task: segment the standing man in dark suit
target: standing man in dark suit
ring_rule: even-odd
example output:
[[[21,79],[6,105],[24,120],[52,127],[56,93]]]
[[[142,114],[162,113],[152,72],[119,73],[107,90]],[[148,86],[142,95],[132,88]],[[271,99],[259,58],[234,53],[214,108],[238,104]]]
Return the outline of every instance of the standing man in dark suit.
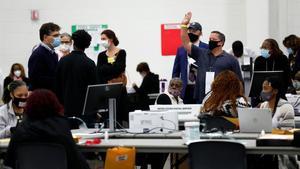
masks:
[[[46,23],[42,25],[39,31],[41,43],[32,53],[29,59],[28,64],[29,74],[29,78],[31,83],[30,90],[33,90],[41,88],[48,89],[54,91],[55,88],[54,83],[55,85],[54,79],[55,81],[55,73],[58,62],[58,57],[56,53],[55,52],[54,48],[60,45],[60,35],[59,30],[60,32],[60,28],[59,26],[55,24],[50,22],[51,23]]]
[[[86,93],[88,85],[92,85],[97,83],[97,79],[96,66],[94,62],[84,53],[85,49],[89,47],[91,41],[91,37],[86,31],[82,30],[78,30],[72,34],[72,38],[74,43],[74,50],[68,55],[60,60],[58,65],[56,77],[56,93],[58,97],[60,102],[63,104],[65,113],[66,116],[70,117],[72,116],[81,117],[83,111],[83,107]]]
[[[196,103],[195,99],[193,99],[195,84],[197,68],[194,66],[196,61],[193,59],[188,57],[188,54],[184,47],[182,46],[177,49],[177,52],[173,67],[172,78],[177,77],[181,78],[181,79],[183,83],[183,88],[181,93],[181,97],[183,100],[184,104],[192,104]],[[200,47],[201,48],[208,49],[208,44],[205,43],[200,41],[200,36],[202,36],[202,26],[197,22],[193,22],[189,25],[188,30],[188,35],[191,42],[195,45]]]

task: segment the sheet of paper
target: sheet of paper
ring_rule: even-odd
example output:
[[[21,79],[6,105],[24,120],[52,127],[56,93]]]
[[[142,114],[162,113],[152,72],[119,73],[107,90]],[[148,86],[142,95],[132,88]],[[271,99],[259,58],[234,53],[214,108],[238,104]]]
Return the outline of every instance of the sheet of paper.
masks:
[[[215,73],[213,72],[206,72],[205,87],[205,94],[208,93],[211,89],[211,85],[214,79],[214,77]]]

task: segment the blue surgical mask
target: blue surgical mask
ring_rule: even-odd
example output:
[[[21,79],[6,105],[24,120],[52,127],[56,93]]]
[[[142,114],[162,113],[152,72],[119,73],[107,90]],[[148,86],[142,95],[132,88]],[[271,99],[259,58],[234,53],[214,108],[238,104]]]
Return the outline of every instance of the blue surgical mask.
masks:
[[[300,81],[296,80],[294,81],[293,82],[293,87],[297,90],[299,90],[300,88]]]
[[[53,42],[51,44],[54,48],[59,46],[61,44],[60,37],[55,37],[53,40]]]
[[[293,54],[293,50],[291,48],[287,48],[287,51],[289,55],[292,54]]]
[[[265,58],[266,59],[270,57],[270,54],[268,49],[261,49],[261,56]]]

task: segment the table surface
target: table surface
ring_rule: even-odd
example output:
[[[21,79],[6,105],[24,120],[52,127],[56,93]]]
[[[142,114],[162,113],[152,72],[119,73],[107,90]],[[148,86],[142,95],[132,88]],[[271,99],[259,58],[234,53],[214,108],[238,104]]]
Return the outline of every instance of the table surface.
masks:
[[[107,140],[103,139],[103,133],[98,134],[98,136],[102,137],[100,144],[86,145],[85,143],[86,139],[82,139],[78,145],[79,150],[83,152],[105,152],[109,148],[119,146],[136,147],[137,152],[152,153],[187,153],[188,151],[187,146],[181,137],[182,133],[180,132],[173,132],[175,133],[161,134],[141,134],[117,133],[111,133],[109,138]],[[206,137],[202,136],[200,141],[211,141],[209,140],[218,141],[230,141],[242,143],[246,148],[247,155],[248,154],[300,154],[300,148],[296,147],[288,146],[256,146],[256,139],[259,134],[255,133],[233,133],[229,134],[226,134],[225,137],[220,137],[217,135],[206,135]],[[8,146],[9,140],[8,139],[4,140],[0,140],[0,151],[5,152]]]

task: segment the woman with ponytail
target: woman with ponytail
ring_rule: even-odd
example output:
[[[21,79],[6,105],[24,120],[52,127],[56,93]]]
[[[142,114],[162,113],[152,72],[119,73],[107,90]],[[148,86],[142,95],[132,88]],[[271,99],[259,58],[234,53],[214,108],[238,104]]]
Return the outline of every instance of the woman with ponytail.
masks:
[[[17,80],[13,81],[6,87],[2,98],[5,105],[3,105],[0,109],[0,138],[5,138],[10,137],[11,133],[11,129],[15,127],[22,119],[25,105],[26,105],[26,100],[28,96],[28,89],[25,82]]]

